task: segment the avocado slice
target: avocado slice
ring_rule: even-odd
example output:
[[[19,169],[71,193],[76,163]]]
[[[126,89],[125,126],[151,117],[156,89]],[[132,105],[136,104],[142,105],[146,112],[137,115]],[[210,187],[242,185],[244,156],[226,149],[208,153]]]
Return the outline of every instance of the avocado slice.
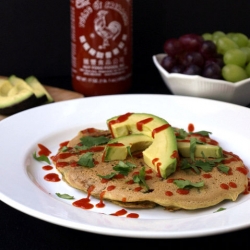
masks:
[[[152,143],[147,149],[143,151],[143,158],[145,163],[155,171],[163,178],[167,178],[171,173],[175,172],[176,169],[178,156],[177,143],[174,131],[170,124],[164,119],[154,115],[145,113],[129,113],[122,115],[113,117],[107,120],[107,125],[112,134],[113,138],[135,134],[141,133],[150,137],[153,139]]]
[[[37,101],[37,99],[31,88],[20,78],[15,77],[17,76],[11,75],[9,79],[0,85],[0,114],[5,115],[11,115],[35,106]]]
[[[209,142],[211,141],[209,136],[210,132],[204,131],[190,133],[184,130],[185,129],[176,128],[175,126],[174,130],[177,138],[177,145],[179,153],[181,156],[189,158],[190,156],[190,146],[191,148],[190,139],[193,137],[198,139],[201,143],[196,143],[194,151],[194,157],[201,158],[203,158],[203,154],[206,157],[216,158],[220,158],[223,157],[223,151],[219,144],[214,143],[214,142],[210,144]]]
[[[219,158],[223,157],[223,151],[221,147],[217,145],[205,144],[197,144],[196,147],[194,154],[195,157],[202,158],[204,153],[205,157],[209,157],[214,158]],[[178,140],[177,139],[177,144],[179,153],[184,157],[190,157],[190,142],[178,142]]]
[[[104,161],[122,160],[126,159],[130,151],[131,154],[135,152],[140,152],[144,150],[149,147],[152,143],[153,142],[153,138],[149,136],[142,134],[131,134],[131,135],[119,137],[117,138],[111,139],[105,147],[104,151],[103,156]]]
[[[26,78],[25,81],[32,89],[36,96],[38,100],[38,105],[49,103],[53,102],[54,101],[52,97],[47,91],[44,87],[38,80],[35,76],[30,76]]]
[[[10,80],[4,79],[0,79],[0,96],[8,96],[8,93],[12,87],[13,87],[9,81]]]

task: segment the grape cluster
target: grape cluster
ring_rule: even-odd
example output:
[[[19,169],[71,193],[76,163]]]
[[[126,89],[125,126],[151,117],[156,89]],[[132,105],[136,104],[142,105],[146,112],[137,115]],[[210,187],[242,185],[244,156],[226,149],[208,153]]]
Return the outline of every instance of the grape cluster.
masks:
[[[171,38],[165,41],[164,46],[164,51],[167,55],[162,59],[161,64],[169,73],[180,73],[190,75],[198,75],[203,76],[209,78],[218,79],[222,79],[222,68],[224,64],[222,55],[217,52],[217,48],[215,43],[211,40],[205,40],[202,35],[192,34],[186,34],[178,38]]]
[[[212,33],[205,33],[201,36],[206,40],[213,41],[216,45],[218,54],[219,52],[223,57],[224,66],[222,69],[222,75],[225,80],[232,82],[237,82],[245,79],[250,77],[250,42],[248,37],[244,34],[239,32],[235,32],[225,33],[221,31],[216,31]]]
[[[216,79],[223,79],[233,83],[250,77],[250,42],[248,37],[241,33],[231,32],[227,34],[221,31],[216,31],[212,33],[205,33],[201,35],[193,34],[186,34],[178,38],[172,38],[165,41],[164,46],[164,51],[167,55],[163,58],[161,65],[170,73],[179,73],[191,75],[198,75],[209,78]]]

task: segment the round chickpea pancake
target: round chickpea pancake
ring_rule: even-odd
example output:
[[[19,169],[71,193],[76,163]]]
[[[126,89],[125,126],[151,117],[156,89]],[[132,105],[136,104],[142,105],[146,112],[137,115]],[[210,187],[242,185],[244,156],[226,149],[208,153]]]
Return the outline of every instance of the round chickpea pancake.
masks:
[[[215,157],[207,157],[203,152],[198,155],[190,153],[190,157],[183,156],[179,148],[175,171],[164,177],[160,173],[145,163],[143,156],[143,150],[138,143],[133,151],[127,148],[128,153],[124,159],[106,160],[105,155],[107,146],[113,138],[110,130],[101,130],[94,128],[89,128],[81,131],[64,146],[62,146],[52,158],[57,170],[61,173],[65,182],[72,187],[82,191],[96,198],[112,202],[126,208],[143,208],[148,209],[157,206],[161,206],[170,211],[180,210],[178,209],[192,210],[214,206],[225,200],[236,201],[239,196],[248,190],[248,170],[239,156],[227,151],[220,149],[220,154]],[[209,146],[217,144],[208,135],[193,133],[193,136],[187,135],[189,145],[193,142],[192,138],[195,138],[195,142],[207,140]],[[178,142],[179,135],[181,131],[175,128],[175,134]],[[112,146],[122,146],[117,142],[113,142]]]

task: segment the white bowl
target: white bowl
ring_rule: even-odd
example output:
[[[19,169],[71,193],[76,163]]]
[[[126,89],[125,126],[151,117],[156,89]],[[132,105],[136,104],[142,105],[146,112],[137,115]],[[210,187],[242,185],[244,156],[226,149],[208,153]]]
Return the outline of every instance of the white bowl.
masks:
[[[166,85],[173,94],[177,95],[190,96],[211,99],[232,103],[244,106],[247,106],[250,102],[250,78],[234,83],[222,80],[217,80],[203,77],[196,75],[188,75],[177,73],[168,73],[161,65],[161,61],[167,54],[158,54],[153,56],[153,61],[159,71],[162,78]]]

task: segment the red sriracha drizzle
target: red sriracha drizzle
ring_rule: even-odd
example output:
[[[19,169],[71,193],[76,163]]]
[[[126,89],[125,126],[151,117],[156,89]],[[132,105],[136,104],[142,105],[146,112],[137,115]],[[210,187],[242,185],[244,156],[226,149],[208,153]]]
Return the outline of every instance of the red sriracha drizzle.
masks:
[[[41,144],[38,144],[38,146],[40,150],[38,152],[39,155],[42,156],[40,155],[48,156],[52,153],[51,152],[48,148]]]
[[[156,133],[158,133],[170,127],[170,124],[165,124],[157,128],[155,128],[152,132],[152,137],[154,138]]]
[[[112,125],[114,124],[123,122],[127,120],[129,116],[130,116],[134,113],[127,113],[125,114],[120,116],[115,120],[111,120],[108,124],[109,129],[111,132],[112,137],[114,138],[113,130],[112,129]]]
[[[154,119],[152,118],[149,118],[142,120],[138,122],[137,123],[136,125],[138,130],[140,131],[144,130],[142,128],[144,124],[146,124],[152,121]]]

